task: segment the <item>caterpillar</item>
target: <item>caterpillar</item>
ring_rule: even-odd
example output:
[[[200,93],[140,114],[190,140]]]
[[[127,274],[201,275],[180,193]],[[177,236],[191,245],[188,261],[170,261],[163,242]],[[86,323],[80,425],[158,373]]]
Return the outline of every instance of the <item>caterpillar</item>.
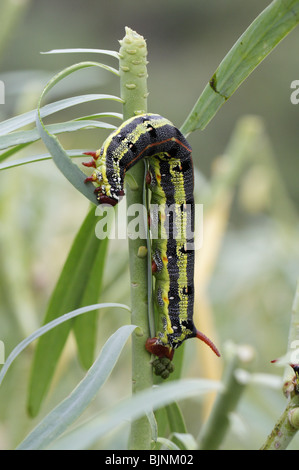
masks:
[[[190,145],[180,131],[168,120],[157,114],[143,114],[126,121],[107,138],[100,150],[86,153],[94,158],[83,165],[95,168],[93,174],[85,179],[96,184],[96,191],[98,202],[115,206],[124,194],[124,178],[127,171],[141,159],[148,159],[148,171],[146,175],[146,182],[151,191],[151,204],[160,209],[154,213],[154,224],[159,236],[152,240],[152,272],[155,279],[155,297],[157,309],[161,320],[162,327],[155,337],[146,339],[146,349],[159,358],[167,358],[171,361],[175,350],[185,339],[196,337],[205,342],[220,357],[219,351],[209,338],[195,328],[193,321],[194,297],[194,249],[192,248],[194,223],[194,199],[193,195],[194,183],[193,166]]]

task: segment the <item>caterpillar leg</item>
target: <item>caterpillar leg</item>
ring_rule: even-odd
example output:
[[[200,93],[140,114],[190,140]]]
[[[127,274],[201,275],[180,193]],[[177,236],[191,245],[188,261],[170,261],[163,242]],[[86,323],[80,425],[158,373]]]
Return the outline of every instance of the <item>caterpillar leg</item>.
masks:
[[[94,192],[97,196],[97,200],[98,200],[100,204],[107,204],[113,206],[114,206],[119,202],[118,199],[116,199],[112,197],[107,196],[106,194],[102,193],[102,189],[101,186],[95,188]],[[87,178],[88,181],[93,181],[91,180]]]
[[[95,160],[91,160],[93,161],[86,162],[82,162],[82,164],[86,167],[91,167],[96,168],[96,164]]]
[[[91,157],[95,160],[97,160],[99,156],[99,151],[91,151],[89,152],[83,152],[84,155],[93,156]]]
[[[91,167],[96,168],[96,162],[99,156],[99,152],[98,151],[92,152],[92,151],[90,152],[83,152],[84,155],[92,156],[93,160],[92,160],[88,162],[82,162],[83,165],[87,167]]]
[[[85,183],[89,182],[93,182],[97,181],[97,179],[94,175],[94,174],[88,177],[84,180]]]

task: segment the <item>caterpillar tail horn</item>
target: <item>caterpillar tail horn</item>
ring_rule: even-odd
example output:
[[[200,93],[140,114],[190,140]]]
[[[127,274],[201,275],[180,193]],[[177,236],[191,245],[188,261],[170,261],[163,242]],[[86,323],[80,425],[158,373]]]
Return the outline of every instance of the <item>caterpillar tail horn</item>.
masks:
[[[215,354],[219,357],[220,357],[220,353],[219,351],[212,341],[204,334],[198,330],[196,330],[196,337],[202,341],[210,347]]]

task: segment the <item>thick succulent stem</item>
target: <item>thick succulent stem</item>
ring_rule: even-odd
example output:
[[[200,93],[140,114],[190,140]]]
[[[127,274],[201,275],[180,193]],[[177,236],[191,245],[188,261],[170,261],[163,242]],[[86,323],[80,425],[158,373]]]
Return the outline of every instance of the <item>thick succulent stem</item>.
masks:
[[[146,249],[147,241],[142,239],[133,239],[129,239],[129,249],[131,293],[132,323],[140,326],[133,335],[132,344],[132,385],[133,393],[152,386],[152,373],[149,355],[145,348],[145,341],[149,337],[148,312],[148,264],[147,257],[142,255]],[[124,120],[147,111],[147,72],[146,63],[147,50],[144,38],[130,29],[126,27],[126,35],[120,42],[120,66],[121,96],[124,101],[123,108]],[[144,172],[144,162],[139,162],[130,171],[130,176],[136,184],[132,185],[126,184],[126,196],[128,209],[132,204],[143,204]],[[149,449],[151,440],[151,428],[146,416],[132,423],[129,447],[133,449]],[[146,226],[146,220],[145,225],[141,233],[147,233]],[[128,226],[131,221],[128,216]]]
[[[299,430],[299,388],[298,363],[298,355],[294,348],[298,348],[299,340],[299,280],[298,282],[293,304],[290,327],[288,345],[288,351],[291,352],[293,351],[294,357],[290,356],[293,363],[293,368],[288,367],[288,368],[285,372],[283,380],[283,391],[288,400],[285,410],[275,425],[271,433],[267,438],[261,450],[285,450]]]

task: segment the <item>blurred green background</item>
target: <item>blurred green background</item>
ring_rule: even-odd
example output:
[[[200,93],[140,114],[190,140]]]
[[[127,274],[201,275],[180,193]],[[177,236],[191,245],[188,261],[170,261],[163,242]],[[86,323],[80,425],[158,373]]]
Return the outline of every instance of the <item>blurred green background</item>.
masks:
[[[207,289],[220,348],[228,340],[252,345],[256,350],[255,371],[281,375],[281,371],[270,365],[270,360],[284,353],[286,348],[290,314],[298,273],[298,220],[294,215],[299,199],[298,170],[298,125],[299,107],[290,103],[291,82],[299,78],[298,50],[299,32],[298,27],[283,41],[234,94],[204,131],[192,134],[189,139],[192,146],[195,166],[208,181],[212,176],[217,158],[224,153],[239,119],[247,115],[260,116],[270,145],[273,167],[277,169],[284,196],[281,207],[272,208],[269,174],[265,166],[261,172],[257,162],[243,173],[234,190],[231,210],[226,221],[227,227],[220,240],[220,250]],[[168,0],[115,0],[111,2],[100,0],[47,0],[15,1],[1,0],[0,15],[0,78],[5,84],[5,105],[0,105],[0,121],[35,108],[42,87],[57,72],[68,65],[83,60],[98,60],[117,66],[113,58],[98,59],[95,55],[43,55],[39,52],[53,49],[82,47],[119,50],[118,40],[123,37],[125,25],[130,27],[146,38],[148,47],[148,64],[149,111],[162,114],[180,126],[222,59],[245,29],[270,2],[265,0],[238,1]],[[0,339],[4,341],[7,355],[16,344],[40,325],[50,295],[68,252],[72,240],[88,209],[88,203],[64,179],[51,162],[47,162],[0,172]],[[258,386],[249,387],[224,448],[258,448],[263,442],[284,407],[284,399],[279,389]],[[28,349],[16,363],[7,376],[0,392],[0,449],[13,448],[40,418],[32,421],[26,415],[26,394],[32,350]],[[120,242],[111,243],[103,301],[129,301],[126,242]],[[83,71],[59,86],[51,96],[56,99],[89,92],[119,94],[119,82],[103,72]],[[55,388],[44,407],[42,415],[50,409],[74,387],[83,374],[75,355],[71,338],[55,380]],[[129,347],[101,396],[84,417],[130,393]],[[60,140],[66,148],[98,148],[107,134],[92,130],[63,136]],[[125,313],[100,314],[99,347],[117,325],[128,321]],[[184,405],[190,432],[198,432],[198,423],[193,422],[193,406],[198,407],[200,413],[205,414],[203,403]],[[125,445],[124,434],[116,433],[112,440],[98,446],[119,448]],[[36,143],[17,157],[47,152],[41,143]],[[186,375],[200,376],[203,365],[189,367],[187,353]],[[94,103],[82,108],[82,114],[107,110]],[[67,119],[79,115],[76,109],[62,115]],[[120,111],[119,105],[111,103],[108,110]],[[10,24],[8,17],[12,8],[15,15]],[[289,207],[292,215],[284,217]],[[216,365],[219,374],[222,366]]]

